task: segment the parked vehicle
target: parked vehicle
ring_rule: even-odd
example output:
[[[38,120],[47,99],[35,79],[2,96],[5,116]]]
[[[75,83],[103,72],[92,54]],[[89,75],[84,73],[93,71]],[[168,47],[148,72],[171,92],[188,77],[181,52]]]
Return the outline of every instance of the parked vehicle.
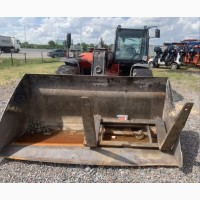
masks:
[[[19,40],[13,37],[7,36],[1,36],[0,34],[0,52],[3,51],[1,52],[8,53],[13,52],[17,53],[19,52],[21,47],[20,48],[20,44],[21,44]]]
[[[155,47],[154,50],[156,52],[156,56],[153,58],[149,59],[148,63],[150,67],[157,68],[162,65],[170,68],[174,70],[179,69],[182,62],[181,61],[180,57],[180,53],[178,53],[177,48],[172,44],[165,44],[167,48],[163,51],[162,50],[160,47]]]
[[[59,57],[65,57],[66,55],[66,51],[62,49],[55,49],[47,53],[47,56],[54,58]]]
[[[166,65],[165,61],[164,61],[160,58],[158,58],[157,65],[156,69],[157,68],[160,68],[158,67],[163,66],[170,67],[172,69],[176,69],[180,68],[181,63],[179,57],[180,59],[180,57],[179,53],[175,61],[176,62],[171,63],[171,65],[167,66]],[[150,58],[152,59],[149,59],[148,63],[150,67],[154,68],[155,67],[154,64],[154,58]]]

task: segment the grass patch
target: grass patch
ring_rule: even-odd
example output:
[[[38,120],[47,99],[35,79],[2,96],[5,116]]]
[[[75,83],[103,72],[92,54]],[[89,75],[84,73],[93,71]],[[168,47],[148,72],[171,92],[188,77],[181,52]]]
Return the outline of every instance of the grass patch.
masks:
[[[11,66],[9,62],[11,62],[10,59],[1,59],[0,66],[0,86],[5,85],[11,83],[16,80],[21,79],[26,73],[35,74],[54,74],[56,70],[59,66],[64,64],[63,62],[59,62],[57,57],[56,59],[58,60],[53,60],[53,63],[51,58],[44,59],[45,63],[41,63],[41,59],[31,59],[27,61],[29,63],[25,64],[22,60],[17,59],[16,64],[15,66]],[[196,67],[182,66],[179,70],[175,70],[167,69],[164,67],[156,68],[152,68],[154,77],[169,77],[169,79],[172,84],[174,83],[188,90],[196,92],[200,92],[200,67]],[[198,75],[194,74],[198,73]]]
[[[5,85],[22,78],[26,73],[35,74],[54,74],[56,70],[59,66],[63,64],[63,62],[55,62],[51,63],[38,63],[40,64],[35,63],[29,64],[25,64],[17,66],[12,66],[6,67],[8,66],[0,67],[0,86]]]
[[[168,77],[171,83],[174,83],[191,91],[198,92],[200,92],[200,67],[198,68],[186,66],[184,66],[177,70],[175,70],[167,69],[163,67],[161,68],[155,68],[153,69],[153,73],[154,77]]]
[[[0,69],[10,67],[27,65],[28,64],[37,64],[46,63],[59,62],[59,58],[45,58],[41,59],[43,58],[26,59],[27,60],[23,59],[18,59],[14,58],[13,60],[13,64],[11,58],[4,58],[0,60]]]

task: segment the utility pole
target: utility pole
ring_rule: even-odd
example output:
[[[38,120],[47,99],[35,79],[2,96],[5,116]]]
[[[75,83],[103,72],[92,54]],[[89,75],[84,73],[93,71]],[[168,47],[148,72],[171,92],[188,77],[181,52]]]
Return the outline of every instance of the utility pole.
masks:
[[[199,18],[199,42],[200,40],[200,16]]]
[[[25,49],[27,47],[26,42],[26,35],[25,24],[24,26],[24,32],[25,44]]]
[[[80,40],[81,52],[82,50],[82,23],[80,26]]]

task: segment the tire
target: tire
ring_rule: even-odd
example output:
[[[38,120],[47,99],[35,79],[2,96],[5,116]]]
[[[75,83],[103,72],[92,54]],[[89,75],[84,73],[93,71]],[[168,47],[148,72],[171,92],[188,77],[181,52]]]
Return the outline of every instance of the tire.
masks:
[[[153,61],[153,66],[154,68],[158,68],[159,64],[158,63],[158,58],[156,56]]]
[[[150,61],[149,64],[150,68],[154,68],[154,66],[153,61]]]
[[[58,68],[55,72],[56,75],[69,75],[72,74],[70,75],[80,74],[78,72],[78,68],[73,66],[67,65],[62,65],[59,67]]]
[[[172,63],[171,66],[172,71],[173,70],[177,70],[179,67],[177,63]]]
[[[10,49],[6,49],[5,48],[4,53],[11,53]]]
[[[53,58],[57,58],[58,56],[56,53],[53,57]]]
[[[158,62],[154,62],[153,64],[154,68],[158,68],[159,66]]]
[[[145,68],[137,68],[133,70],[133,72],[132,76],[135,77],[153,77],[152,70],[147,68],[143,69]]]

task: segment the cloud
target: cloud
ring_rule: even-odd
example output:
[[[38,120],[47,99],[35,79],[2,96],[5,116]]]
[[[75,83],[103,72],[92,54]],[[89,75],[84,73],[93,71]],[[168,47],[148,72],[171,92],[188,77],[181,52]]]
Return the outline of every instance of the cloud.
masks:
[[[200,35],[199,31],[200,22],[198,17],[127,17],[68,17],[46,17],[42,18],[36,17],[0,17],[0,35],[8,35],[16,37],[21,40],[21,42],[27,41],[30,43],[43,44],[47,44],[49,40],[64,40],[67,33],[71,32],[74,43],[82,42],[93,43],[97,43],[101,36],[105,42],[109,44],[114,43],[115,31],[116,27],[120,24],[122,27],[139,28],[143,28],[145,25],[150,26],[158,26],[161,31],[161,39],[151,39],[149,43],[158,44],[162,44],[163,42],[172,40],[175,41],[180,41],[186,37],[195,38],[199,39]]]

